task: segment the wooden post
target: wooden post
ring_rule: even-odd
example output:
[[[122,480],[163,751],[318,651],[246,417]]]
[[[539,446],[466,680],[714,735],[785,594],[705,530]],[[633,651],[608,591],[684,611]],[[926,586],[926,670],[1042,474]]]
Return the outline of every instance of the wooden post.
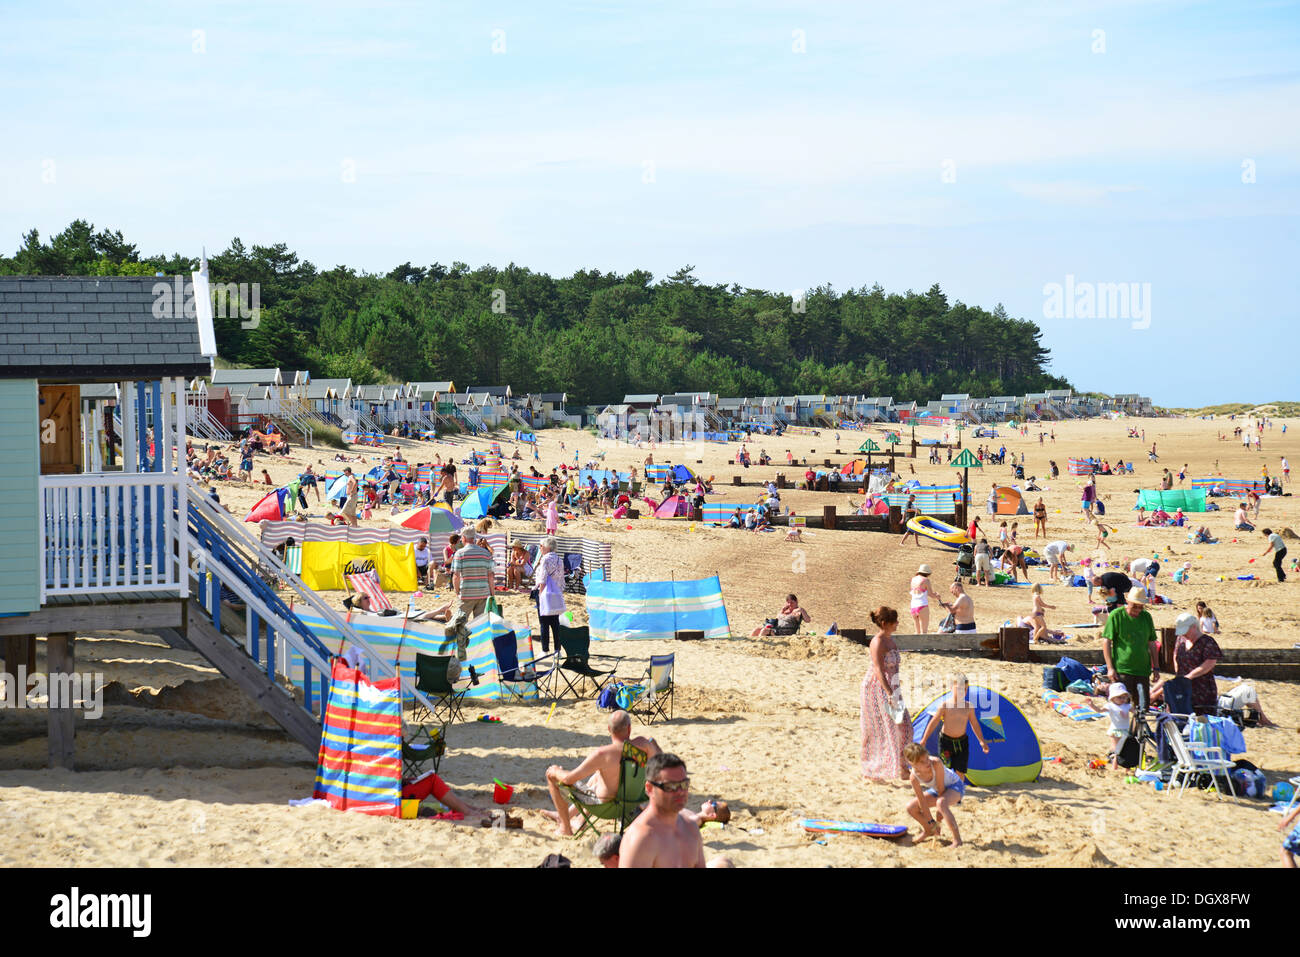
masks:
[[[1160,670],[1173,674],[1176,671],[1174,651],[1176,647],[1177,639],[1174,628],[1168,626],[1160,628],[1161,638]]]
[[[70,682],[62,677],[74,675],[74,636],[69,633],[47,635],[47,671],[50,694],[48,710],[48,749],[49,767],[72,770],[74,766],[74,712],[70,694]],[[56,690],[61,696],[56,703]]]
[[[902,506],[890,505],[888,511],[888,520],[890,532],[897,534],[903,530],[902,511]]]
[[[18,683],[18,665],[25,665],[26,677],[28,683],[36,670],[36,646],[35,637],[30,635],[11,636],[5,638],[5,659],[4,672],[11,676],[16,693],[25,698],[28,687],[20,687]]]
[[[823,528],[831,530],[834,530],[836,526],[836,505],[823,505]]]
[[[1025,662],[1029,660],[1029,645],[1030,629],[1005,626],[999,630],[998,637],[1000,658],[1005,661],[1018,662]]]

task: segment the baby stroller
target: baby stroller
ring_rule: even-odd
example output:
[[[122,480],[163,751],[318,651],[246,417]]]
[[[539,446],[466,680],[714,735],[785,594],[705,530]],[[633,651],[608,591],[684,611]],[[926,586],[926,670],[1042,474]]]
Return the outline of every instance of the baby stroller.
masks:
[[[570,593],[585,594],[585,586],[583,582],[583,559],[581,554],[577,553],[562,554],[564,566],[564,591]]]
[[[1018,464],[1013,467],[1014,471],[1014,477],[1018,480],[1024,480],[1025,476],[1023,465]]]
[[[959,547],[957,557],[954,563],[957,570],[955,580],[959,581],[963,578],[970,579],[974,577],[974,546],[967,542]]]

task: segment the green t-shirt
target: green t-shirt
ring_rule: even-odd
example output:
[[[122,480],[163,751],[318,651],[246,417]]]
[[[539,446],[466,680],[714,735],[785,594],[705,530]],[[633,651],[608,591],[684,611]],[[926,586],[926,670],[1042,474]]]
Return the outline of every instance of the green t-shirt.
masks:
[[[1148,676],[1152,669],[1149,644],[1158,640],[1151,615],[1145,609],[1135,618],[1129,615],[1127,607],[1122,606],[1108,615],[1102,636],[1112,642],[1112,660],[1117,673],[1139,676]]]

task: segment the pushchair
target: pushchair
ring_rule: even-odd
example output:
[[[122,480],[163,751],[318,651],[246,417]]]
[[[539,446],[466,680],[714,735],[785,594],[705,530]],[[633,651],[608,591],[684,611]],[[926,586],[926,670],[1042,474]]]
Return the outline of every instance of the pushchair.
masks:
[[[974,546],[967,542],[959,547],[957,557],[954,563],[957,570],[955,580],[959,581],[963,578],[972,579],[974,575]]]
[[[561,556],[564,564],[564,591],[579,594],[585,594],[583,559],[581,553],[569,553]]]

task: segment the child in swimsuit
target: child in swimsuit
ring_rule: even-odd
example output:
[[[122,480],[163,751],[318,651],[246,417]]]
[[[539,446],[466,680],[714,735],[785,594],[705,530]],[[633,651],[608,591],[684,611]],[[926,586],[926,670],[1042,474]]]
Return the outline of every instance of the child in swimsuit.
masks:
[[[953,837],[953,847],[959,847],[962,842],[957,824],[951,809],[963,799],[966,783],[962,777],[930,755],[920,743],[914,742],[903,748],[903,755],[911,767],[910,782],[916,797],[908,804],[907,811],[923,828],[922,839],[938,834],[941,828],[932,811],[937,808],[943,820],[947,822]]]
[[[984,753],[989,753],[988,745],[983,738],[980,724],[976,716],[976,709],[968,702],[968,683],[965,675],[955,674],[951,677],[952,685],[951,698],[939,707],[928,723],[921,740],[928,741],[936,726],[943,723],[939,738],[939,756],[943,764],[959,775],[965,781],[968,768],[970,746],[967,731],[968,727],[973,731]]]

